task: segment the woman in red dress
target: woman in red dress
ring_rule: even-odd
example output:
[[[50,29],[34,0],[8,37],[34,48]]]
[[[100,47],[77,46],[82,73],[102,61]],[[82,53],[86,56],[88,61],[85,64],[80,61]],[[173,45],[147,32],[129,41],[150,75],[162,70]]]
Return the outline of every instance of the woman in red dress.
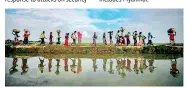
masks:
[[[65,37],[65,41],[64,45],[67,46],[68,46],[69,33],[66,33]]]

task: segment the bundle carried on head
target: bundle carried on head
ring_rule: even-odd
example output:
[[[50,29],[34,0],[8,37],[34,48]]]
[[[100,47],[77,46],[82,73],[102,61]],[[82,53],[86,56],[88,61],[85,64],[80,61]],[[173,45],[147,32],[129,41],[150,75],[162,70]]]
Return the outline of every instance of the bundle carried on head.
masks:
[[[28,29],[24,29],[25,32],[29,32],[29,30]]]
[[[122,27],[120,29],[121,32],[124,32],[125,29]]]
[[[69,36],[69,33],[66,33],[67,36]]]
[[[112,33],[113,35],[113,31],[109,31],[108,33]]]
[[[21,31],[18,29],[14,29],[11,31],[19,33]]]
[[[59,33],[62,31],[60,30],[55,31],[58,33]]]
[[[175,28],[171,28],[167,30],[167,32],[168,34],[173,33],[177,32],[176,31]]]

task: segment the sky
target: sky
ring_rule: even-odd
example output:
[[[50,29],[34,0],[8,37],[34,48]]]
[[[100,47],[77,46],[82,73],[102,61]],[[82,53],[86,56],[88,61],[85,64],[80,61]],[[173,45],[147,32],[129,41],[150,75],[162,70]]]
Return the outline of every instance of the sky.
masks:
[[[94,32],[96,32],[98,36],[97,42],[102,42],[102,34],[106,31],[107,41],[109,44],[109,36],[107,32],[110,31],[114,31],[113,36],[113,40],[115,43],[115,35],[120,28],[120,27],[124,27],[126,29],[124,33],[136,31],[141,32],[145,35],[149,32],[151,32],[154,37],[153,42],[156,43],[165,43],[169,42],[169,37],[167,34],[167,30],[170,28],[175,28],[177,33],[176,37],[175,38],[176,42],[180,43],[184,43],[183,36],[183,9],[6,9],[5,12],[5,39],[13,39],[14,37],[12,34],[12,29],[16,28],[21,30],[20,36],[22,36],[18,39],[23,39],[24,29],[29,29],[31,33],[29,40],[36,41],[40,40],[39,39],[40,34],[44,31],[46,32],[45,34],[47,38],[49,38],[50,31],[51,32],[53,32],[54,40],[52,41],[56,42],[57,40],[57,35],[56,30],[60,29],[62,31],[61,36],[62,37],[61,42],[64,42],[64,39],[65,33],[72,33],[75,31],[80,31],[83,35],[83,37],[82,42],[87,43],[91,43],[92,41],[92,37]],[[131,43],[133,43],[133,40],[131,35]],[[68,41],[72,42],[71,37]],[[48,43],[49,39],[46,39]]]

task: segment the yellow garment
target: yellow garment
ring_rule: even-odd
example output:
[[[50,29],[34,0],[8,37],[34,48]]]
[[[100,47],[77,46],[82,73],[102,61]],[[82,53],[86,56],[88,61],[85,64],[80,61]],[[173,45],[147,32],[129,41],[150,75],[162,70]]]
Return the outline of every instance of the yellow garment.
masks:
[[[42,33],[41,32],[40,38],[45,38],[45,35]]]

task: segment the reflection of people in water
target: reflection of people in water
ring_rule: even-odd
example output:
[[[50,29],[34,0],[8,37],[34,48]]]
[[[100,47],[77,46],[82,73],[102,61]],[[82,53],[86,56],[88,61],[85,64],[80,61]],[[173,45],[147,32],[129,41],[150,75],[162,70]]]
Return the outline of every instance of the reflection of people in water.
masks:
[[[12,66],[9,70],[9,74],[13,74],[18,71],[16,68],[18,66],[17,63],[17,58],[13,58],[12,65]]]
[[[113,65],[113,62],[110,58],[110,70],[108,71],[110,74],[114,74],[114,70],[112,69]]]
[[[153,66],[154,60],[152,59],[150,59],[148,60],[149,64],[149,69],[151,73],[154,71],[154,68],[157,68]]]
[[[144,70],[148,67],[146,63],[146,59],[144,59],[143,62],[143,68]]]
[[[171,65],[170,74],[174,77],[178,77],[179,71],[177,68],[177,62],[175,58],[175,62],[174,60],[173,62],[171,58]]]
[[[141,73],[143,73],[144,67],[144,62],[142,58],[141,57],[140,63],[140,67],[139,68]]]
[[[44,59],[41,59],[39,56],[40,64],[38,64],[39,69],[41,72],[42,73],[43,73],[44,65],[45,67],[44,63]]]
[[[27,59],[28,58],[23,58],[22,61],[22,70],[21,75],[25,74],[28,70]]]
[[[119,59],[117,59],[116,58],[117,64],[116,68],[119,75],[121,74],[121,70],[120,72],[121,68],[121,63]]]
[[[64,69],[67,73],[68,71],[68,58],[65,58],[64,61]]]
[[[71,59],[72,61],[72,65],[70,65],[71,71],[74,73],[76,73],[75,69],[77,65],[76,64],[76,59]]]
[[[97,67],[98,68],[96,64],[96,60],[98,59],[92,59],[93,63],[93,68],[95,73],[96,71]]]
[[[125,68],[126,66],[126,60],[125,59],[121,59],[121,68]]]
[[[125,73],[125,68],[122,68],[121,77],[124,78],[125,78],[126,74]]]
[[[121,73],[120,73],[122,78],[124,78],[126,76],[125,71],[126,64],[126,60],[124,59],[122,60],[121,58],[121,71],[122,69]]]
[[[127,59],[127,63],[126,70],[128,70],[129,72],[133,71],[131,69],[131,60]]]
[[[59,72],[60,63],[60,59],[56,59],[57,63],[57,65],[55,66],[57,66],[55,74],[58,75],[59,75],[60,71]]]
[[[139,73],[138,64],[138,60],[136,58],[135,61],[134,68],[133,68],[135,73],[138,74]]]
[[[82,71],[81,60],[82,59],[78,58],[78,62],[77,73],[81,72]]]
[[[48,61],[48,66],[49,72],[51,72],[52,64],[52,59],[48,59],[49,63]]]
[[[107,59],[105,59],[107,58],[103,59],[103,70],[106,71],[106,67]]]

